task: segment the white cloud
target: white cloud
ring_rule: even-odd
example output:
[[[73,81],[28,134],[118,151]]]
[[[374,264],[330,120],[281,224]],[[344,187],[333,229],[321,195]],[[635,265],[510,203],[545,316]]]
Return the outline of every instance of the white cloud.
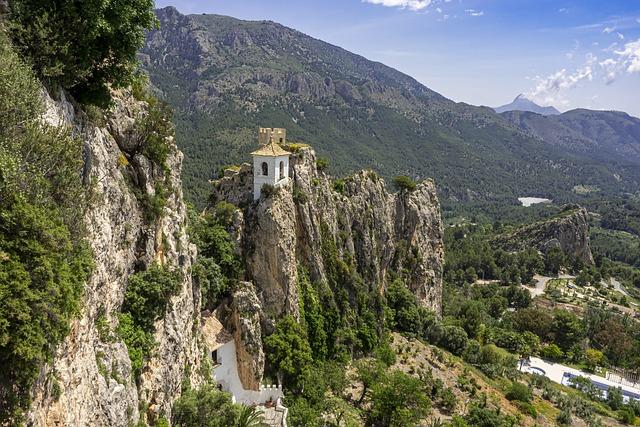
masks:
[[[432,0],[363,0],[363,2],[390,7],[406,8],[415,11],[421,10],[429,6],[432,2]]]
[[[632,42],[625,43],[623,50],[614,52],[620,57],[620,60],[628,73],[633,73],[640,72],[640,39]]]
[[[607,60],[602,61],[598,64],[602,69],[605,75],[605,83],[608,85],[614,82],[617,77],[620,68],[618,63],[619,62],[611,58],[605,59]]]
[[[605,27],[602,32],[606,34],[609,34],[613,32],[614,30],[615,32],[615,27]]]
[[[591,81],[596,77],[603,80],[608,85],[612,84],[621,75],[627,73],[640,73],[640,39],[625,43],[620,49],[610,51],[606,58],[599,61],[597,57],[590,53],[586,55],[584,65],[573,72],[568,72],[566,68],[544,77],[534,77],[535,87],[526,93],[527,97],[543,105],[562,105],[564,101],[563,92],[575,88],[583,81]]]
[[[527,97],[543,105],[568,105],[561,92],[575,87],[581,82],[586,80],[590,82],[593,78],[593,63],[598,59],[588,54],[585,66],[572,73],[567,72],[567,70],[563,69],[546,77],[537,76],[534,80],[537,82],[535,88],[526,93]]]
[[[562,8],[558,9],[558,12],[561,13],[568,13],[569,9],[568,11],[568,8]]]
[[[620,40],[624,40],[625,38],[623,34],[619,32],[616,33],[618,37]]]
[[[473,9],[466,9],[465,12],[470,16],[482,16],[484,15],[484,11],[480,11]]]

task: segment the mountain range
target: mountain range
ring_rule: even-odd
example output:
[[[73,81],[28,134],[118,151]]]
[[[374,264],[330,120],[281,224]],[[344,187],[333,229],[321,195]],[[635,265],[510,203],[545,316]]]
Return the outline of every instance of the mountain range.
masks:
[[[497,113],[501,113],[511,111],[523,111],[532,112],[543,115],[557,115],[561,113],[554,107],[552,106],[543,107],[539,105],[527,98],[525,94],[519,94],[511,103],[498,107],[494,109]]]
[[[333,174],[346,174],[361,168],[371,168],[386,178],[402,174],[417,179],[432,177],[436,182],[445,207],[461,202],[517,203],[516,197],[530,195],[552,198],[557,201],[573,199],[575,187],[597,188],[608,193],[635,192],[640,188],[640,169],[634,159],[624,155],[640,141],[633,119],[623,120],[603,119],[588,125],[564,115],[546,117],[532,113],[508,112],[501,115],[488,108],[453,102],[403,73],[271,21],[244,21],[220,15],[182,15],[173,7],[157,10],[160,28],[149,33],[139,57],[156,91],[174,107],[178,146],[185,152],[184,182],[187,198],[201,207],[211,191],[208,181],[218,176],[220,168],[226,164],[246,162],[257,143],[258,126],[287,128],[289,139],[312,144],[320,156],[328,159]],[[580,116],[588,120],[588,114],[600,117],[597,111]]]
[[[535,113],[522,111],[511,111],[500,114],[506,119],[521,129],[548,143],[573,151],[587,153],[590,157],[604,161],[616,159],[621,162],[628,161],[640,165],[640,119],[630,116],[626,113],[614,111],[596,111],[584,109],[574,109],[559,115],[549,116],[544,116]]]

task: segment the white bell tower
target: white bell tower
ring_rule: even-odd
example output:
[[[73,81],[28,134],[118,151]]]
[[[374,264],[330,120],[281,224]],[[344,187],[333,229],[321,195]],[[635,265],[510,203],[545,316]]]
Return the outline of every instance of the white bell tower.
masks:
[[[291,153],[285,150],[278,144],[286,143],[286,130],[281,128],[259,128],[259,142],[261,146],[258,150],[252,152],[254,181],[253,192],[254,200],[260,199],[262,185],[268,184],[277,187],[284,185],[289,181],[289,160]]]

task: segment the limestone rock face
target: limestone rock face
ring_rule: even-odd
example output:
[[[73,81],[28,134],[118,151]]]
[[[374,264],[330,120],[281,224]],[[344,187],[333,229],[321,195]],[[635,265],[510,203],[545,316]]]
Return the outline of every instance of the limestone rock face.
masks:
[[[236,355],[240,379],[245,389],[252,390],[258,390],[264,373],[265,356],[262,344],[262,326],[263,316],[261,304],[255,292],[253,284],[249,282],[240,282],[238,289],[233,293],[231,308],[231,313],[227,318],[226,329],[232,332],[236,345]]]
[[[532,247],[537,249],[544,253],[554,247],[560,248],[571,257],[580,259],[586,263],[593,264],[594,261],[590,247],[589,232],[589,220],[587,210],[576,205],[570,205],[565,207],[560,215],[540,222],[522,227],[507,235],[500,236],[494,241],[506,250],[517,251]]]
[[[291,191],[276,191],[273,196],[265,199],[250,210],[247,219],[248,223],[245,227],[245,235],[243,240],[245,259],[247,264],[248,276],[257,287],[264,307],[269,317],[278,318],[288,314],[299,317],[297,284],[296,243],[296,222],[295,207]]]
[[[100,426],[126,426],[137,422],[140,416],[146,416],[150,422],[160,416],[170,417],[171,403],[179,396],[186,366],[190,366],[191,382],[197,386],[201,354],[194,325],[200,317],[200,292],[191,281],[191,263],[195,256],[195,247],[190,244],[186,232],[186,209],[182,198],[180,174],[182,155],[174,146],[167,163],[170,172],[162,178],[172,184],[162,216],[151,223],[145,220],[144,211],[134,191],[154,195],[153,181],[163,174],[142,155],[126,155],[131,148],[130,129],[136,115],[147,107],[126,93],[117,94],[115,106],[99,125],[94,124],[61,93],[56,101],[44,94],[47,109],[44,119],[50,123],[70,127],[75,135],[84,141],[84,180],[91,192],[91,202],[85,216],[87,239],[93,251],[94,265],[91,276],[85,287],[82,311],[72,325],[70,334],[59,347],[51,364],[44,367],[33,392],[33,402],[28,414],[29,424],[36,425]],[[156,323],[155,339],[157,346],[148,365],[143,370],[139,384],[134,381],[127,348],[115,333],[129,275],[146,267],[154,261],[182,272],[183,281],[177,294],[168,302],[166,315]],[[149,407],[145,414],[139,413],[139,407]]]
[[[442,265],[444,253],[442,224],[439,210],[435,210],[433,206],[438,206],[435,184],[431,181],[423,181],[415,191],[403,194],[396,199],[396,222],[395,226],[396,236],[401,238],[400,242],[406,242],[408,248],[414,248],[418,250],[411,254],[411,260],[407,263],[411,268],[411,275],[408,281],[408,286],[421,301],[441,302],[442,296]],[[429,307],[434,308],[433,302]]]
[[[389,271],[403,272],[407,283],[422,305],[440,313],[441,307],[443,256],[443,228],[438,200],[433,182],[424,180],[413,192],[390,193],[384,181],[371,171],[359,172],[334,185],[330,177],[316,167],[315,151],[303,146],[290,160],[292,181],[267,197],[251,202],[252,171],[249,165],[226,175],[214,184],[213,202],[226,201],[243,201],[238,206],[243,208],[245,221],[242,243],[247,265],[247,275],[256,287],[265,317],[273,320],[288,314],[298,317],[297,267],[301,266],[308,269],[313,281],[326,281],[328,275],[324,250],[328,246],[335,247],[340,257],[350,262],[371,289],[385,288]]]

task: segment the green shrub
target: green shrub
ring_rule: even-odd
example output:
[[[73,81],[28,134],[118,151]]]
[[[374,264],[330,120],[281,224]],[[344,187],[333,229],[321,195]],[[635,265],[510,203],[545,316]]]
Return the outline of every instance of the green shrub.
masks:
[[[295,187],[293,193],[293,199],[296,204],[305,204],[308,200],[308,195],[298,187]]]
[[[168,166],[166,162],[171,150],[170,139],[174,134],[174,128],[172,120],[172,111],[168,104],[154,98],[150,98],[147,102],[148,106],[147,112],[142,118],[138,118],[135,123],[135,131],[137,136],[138,150],[143,154],[151,161],[162,168],[166,172],[168,172]]]
[[[442,338],[440,343],[443,347],[451,352],[456,355],[462,355],[467,347],[468,339],[467,334],[464,329],[458,326],[452,325],[445,325],[444,328]]]
[[[404,426],[417,425],[419,421],[430,412],[430,401],[423,390],[423,385],[421,381],[400,371],[394,370],[385,375],[383,379],[372,387],[371,400],[371,408],[368,414],[368,425],[393,426]]]
[[[166,270],[162,267],[154,264],[146,271],[139,273],[130,276],[124,299],[122,310],[119,316],[119,323],[117,331],[127,346],[135,376],[139,375],[144,364],[151,354],[155,344],[153,336],[154,328],[154,322],[164,316],[169,298],[177,292],[183,278],[179,273]]]
[[[609,387],[607,391],[607,397],[606,401],[610,408],[614,411],[620,409],[623,405],[623,395],[621,387]]]
[[[233,204],[225,201],[221,201],[215,205],[214,209],[214,213],[216,220],[220,225],[225,226],[229,226],[233,223],[233,219],[235,212],[239,209]]]
[[[534,418],[537,418],[538,414],[536,408],[530,403],[521,401],[517,401],[516,400],[515,405],[522,413],[530,416]]]
[[[336,179],[333,183],[333,190],[341,194],[344,194],[345,190],[345,183],[344,179]]]
[[[531,401],[533,397],[531,390],[528,386],[519,382],[514,382],[508,391],[505,396],[508,400],[513,401],[518,401],[527,403]]]
[[[54,2],[31,0],[11,0],[10,5],[10,34],[19,51],[31,62],[38,77],[48,84],[68,89],[83,101],[105,105],[109,98],[109,87],[123,87],[131,83],[136,65],[136,52],[143,44],[146,30],[153,28],[157,22],[153,12],[154,4],[152,0],[142,0],[125,4],[103,0],[88,2],[80,0],[61,0]]]
[[[632,425],[635,423],[636,415],[634,411],[630,408],[629,407],[625,407],[619,411],[618,414],[621,422],[625,424]]]
[[[416,190],[417,186],[416,182],[407,176],[402,175],[400,176],[395,176],[393,179],[393,183],[397,190],[401,191],[405,190],[410,192]]]
[[[444,388],[440,394],[440,404],[443,409],[448,412],[454,411],[457,405],[457,398],[455,394],[451,388]]]
[[[203,300],[203,307],[213,309],[221,302],[223,298],[229,294],[230,287],[228,279],[222,273],[220,266],[211,258],[199,256],[196,263],[193,266],[193,270],[192,274],[195,281],[200,287]]]
[[[261,197],[265,199],[271,198],[273,196],[277,195],[279,191],[279,188],[274,186],[270,184],[264,184],[261,188]]]
[[[308,340],[306,332],[300,324],[292,316],[286,316],[277,322],[275,332],[264,339],[265,348],[268,360],[286,384],[295,387],[303,384],[303,378],[312,360],[312,352]]]
[[[561,426],[567,426],[571,425],[572,421],[571,411],[568,409],[564,409],[557,415],[556,420],[556,422]]]
[[[100,314],[96,317],[95,324],[97,332],[99,337],[102,342],[111,342],[113,339],[108,321],[105,315],[103,309]]]
[[[227,393],[217,390],[215,386],[211,385],[206,385],[197,390],[188,389],[183,391],[182,395],[175,402],[172,409],[172,424],[177,427],[191,427],[195,426],[214,427],[219,427],[236,426],[240,413],[240,406],[232,404],[231,396]]]
[[[542,347],[541,352],[541,356],[550,360],[560,360],[563,356],[564,354],[560,348],[554,343]]]
[[[323,171],[327,169],[329,164],[329,163],[328,159],[324,158],[317,158],[316,162],[316,166],[319,171]]]
[[[70,320],[79,312],[84,285],[89,275],[92,264],[92,254],[84,239],[83,216],[86,200],[81,180],[82,160],[82,142],[71,137],[68,130],[48,126],[40,120],[43,110],[39,85],[29,69],[13,50],[4,33],[0,31],[0,360],[3,366],[0,370],[0,420],[12,420],[16,424],[21,424],[22,412],[30,403],[30,390],[42,364],[50,360],[56,347],[68,333]]]

